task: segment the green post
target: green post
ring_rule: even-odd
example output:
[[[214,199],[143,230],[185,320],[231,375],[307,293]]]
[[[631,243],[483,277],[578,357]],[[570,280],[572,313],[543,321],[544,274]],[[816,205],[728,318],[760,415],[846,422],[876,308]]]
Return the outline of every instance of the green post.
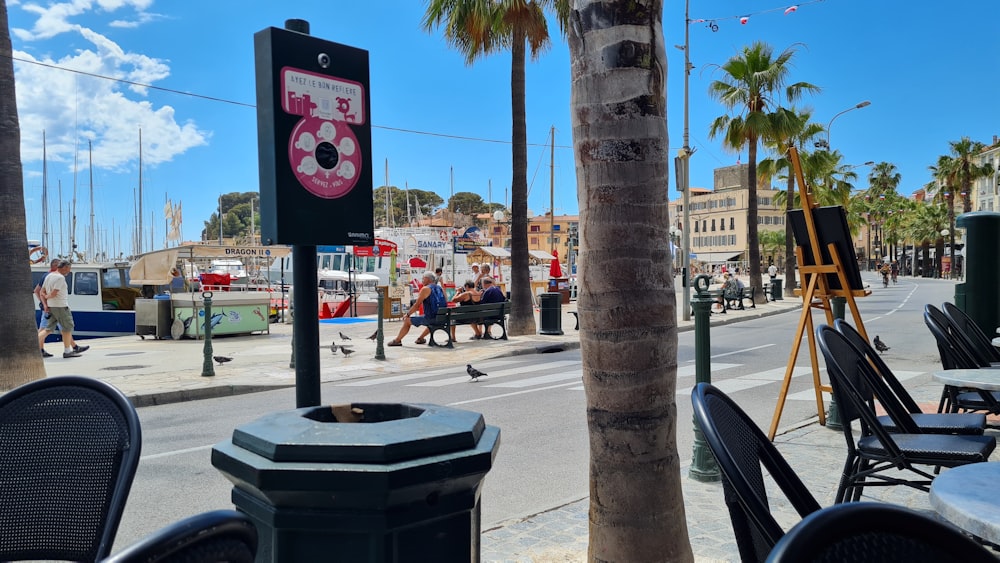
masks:
[[[696,383],[711,383],[710,360],[710,321],[711,307],[715,300],[708,294],[710,279],[708,275],[700,274],[694,280],[695,297],[690,300],[695,319],[695,347]],[[694,427],[693,459],[689,472],[689,477],[702,482],[712,482],[719,481],[721,477],[716,461],[705,441],[704,436],[696,421]]]
[[[838,404],[836,403],[835,396],[831,394],[828,414],[826,418],[826,427],[832,430],[839,431],[843,430]],[[831,308],[834,319],[845,320],[846,297],[831,297]]]
[[[204,291],[202,294],[204,305],[204,332],[205,336],[204,349],[203,371],[201,375],[205,377],[215,376],[213,360],[212,331],[212,291]]]
[[[385,298],[384,291],[388,288],[380,287],[377,290],[378,295],[377,306],[377,335],[375,357],[376,360],[385,360],[383,330],[383,309]]]

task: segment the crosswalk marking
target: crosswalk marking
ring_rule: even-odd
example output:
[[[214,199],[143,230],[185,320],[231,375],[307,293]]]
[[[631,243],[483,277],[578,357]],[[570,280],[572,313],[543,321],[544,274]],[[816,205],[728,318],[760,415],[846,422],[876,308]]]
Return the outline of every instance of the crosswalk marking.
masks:
[[[498,378],[545,370],[556,369],[563,367],[579,365],[582,361],[576,360],[570,361],[560,361],[543,363],[534,365],[520,366],[503,370],[495,371],[488,371],[484,369],[489,374],[487,377],[490,382]],[[408,386],[427,387],[439,387],[467,382],[469,378],[468,374],[462,376],[432,381],[421,382],[408,385]]]
[[[485,387],[498,388],[520,388],[574,379],[580,379],[582,376],[582,370],[575,370],[569,372],[552,374],[514,381],[508,381],[497,384],[485,385]]]
[[[783,381],[787,367],[781,367],[742,376],[742,378],[749,379],[775,381]],[[793,370],[792,378],[812,373],[811,367],[807,366],[796,366]]]
[[[696,371],[696,365],[693,363],[678,366],[677,371],[677,377],[683,377],[694,376]],[[742,364],[715,363],[711,363],[711,371],[715,372],[742,366]]]
[[[741,377],[719,381],[713,381],[712,384],[719,389],[728,394],[756,387],[767,385],[773,382],[767,380],[751,379],[746,379]],[[689,395],[694,387],[686,387],[677,391],[677,395]]]
[[[435,370],[421,371],[394,376],[384,377],[376,377],[368,379],[346,382],[339,385],[341,386],[364,387],[388,383],[393,383],[443,375],[451,375],[462,370],[456,367],[450,367]],[[509,359],[505,360],[499,360],[483,363],[484,370],[516,363],[524,361],[522,359]]]

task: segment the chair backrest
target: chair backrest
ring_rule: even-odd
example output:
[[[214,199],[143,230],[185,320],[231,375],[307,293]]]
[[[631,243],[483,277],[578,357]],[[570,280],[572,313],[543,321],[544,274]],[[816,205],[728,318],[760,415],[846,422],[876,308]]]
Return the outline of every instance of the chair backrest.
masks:
[[[232,510],[218,510],[189,517],[160,530],[107,559],[101,563],[215,563],[221,561],[232,563],[253,563],[257,553],[258,534],[253,522],[245,515]]]
[[[47,559],[81,561],[96,561],[110,552],[139,460],[141,445],[141,434],[138,416],[128,399],[115,388],[101,381],[77,376],[43,378],[0,395],[0,546],[0,560]]]
[[[718,463],[723,480],[726,500],[742,561],[762,561],[785,532],[771,515],[765,485],[763,467],[800,515],[804,516],[820,509],[819,504],[780,454],[750,417],[723,392],[707,383],[699,383],[691,393],[695,418]]]
[[[871,365],[876,374],[880,376],[892,392],[899,405],[908,412],[916,414],[923,411],[881,358],[878,353],[854,327],[842,319],[835,319],[834,328],[839,332],[864,355]]]
[[[943,313],[931,304],[927,304],[924,308],[924,320],[935,339],[937,343],[943,369],[975,369],[989,366],[989,363],[978,357],[972,349],[971,343]]]
[[[832,563],[887,562],[894,561],[913,563],[975,563],[996,562],[996,558],[986,549],[954,527],[900,506],[883,503],[853,502],[834,505],[811,514],[790,530],[778,543],[767,559],[769,563],[801,563],[805,562]]]
[[[947,318],[974,344],[974,350],[982,355],[986,363],[995,362],[1000,362],[1000,350],[993,346],[990,338],[984,333],[973,319],[951,302],[944,302],[942,305],[942,311]]]
[[[838,405],[841,410],[842,424],[849,450],[854,452],[855,444],[851,422],[858,419],[863,436],[875,436],[889,455],[893,457],[901,457],[901,451],[889,432],[878,422],[875,403],[876,396],[884,407],[892,402],[889,398],[892,393],[881,379],[876,375],[862,353],[842,334],[829,325],[820,325],[815,332],[817,342],[826,362],[828,373]],[[907,412],[885,408],[900,433],[920,433],[919,429]]]

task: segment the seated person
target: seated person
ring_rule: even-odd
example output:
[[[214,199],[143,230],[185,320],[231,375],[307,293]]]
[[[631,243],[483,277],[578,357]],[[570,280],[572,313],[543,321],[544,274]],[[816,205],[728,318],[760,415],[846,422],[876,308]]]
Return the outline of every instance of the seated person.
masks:
[[[459,306],[465,306],[479,304],[482,295],[479,291],[475,289],[475,283],[470,280],[465,282],[463,291],[454,296],[453,301],[459,304]],[[469,340],[475,340],[482,339],[482,332],[481,327],[474,323],[470,325],[475,333]],[[452,341],[456,341],[455,331],[457,327],[451,326],[451,335]]]
[[[494,303],[501,303],[506,301],[506,298],[502,291],[494,283],[493,277],[482,277],[483,292],[479,302],[481,304]],[[492,338],[487,329],[483,334]]]
[[[735,277],[728,273],[723,275],[725,280],[722,287],[722,294],[719,299],[719,304],[725,309],[729,309],[729,302],[740,297],[742,291],[739,286],[739,282]]]
[[[436,283],[437,279],[433,272],[427,271],[422,274],[423,285],[418,294],[417,298],[405,315],[402,326],[396,338],[388,343],[387,346],[402,346],[402,339],[409,331],[412,326],[424,326],[435,319],[439,309],[447,307],[447,302],[442,289],[440,285]],[[413,315],[419,310],[422,304],[424,308],[424,315]],[[416,343],[421,343],[422,337]]]

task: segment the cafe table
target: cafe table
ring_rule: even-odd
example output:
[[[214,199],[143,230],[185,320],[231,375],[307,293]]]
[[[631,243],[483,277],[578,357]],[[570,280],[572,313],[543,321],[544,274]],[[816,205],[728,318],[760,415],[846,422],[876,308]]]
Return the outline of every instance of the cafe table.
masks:
[[[1000,499],[997,495],[997,485],[1000,481],[1000,462],[980,462],[961,466],[945,470],[932,481],[929,496],[930,505],[942,518],[971,534],[977,537],[995,544],[1000,544]]]
[[[959,369],[935,371],[931,374],[934,380],[947,385],[958,387],[965,387],[977,389],[985,391],[1000,391],[1000,369],[994,368],[980,368],[978,369]]]

